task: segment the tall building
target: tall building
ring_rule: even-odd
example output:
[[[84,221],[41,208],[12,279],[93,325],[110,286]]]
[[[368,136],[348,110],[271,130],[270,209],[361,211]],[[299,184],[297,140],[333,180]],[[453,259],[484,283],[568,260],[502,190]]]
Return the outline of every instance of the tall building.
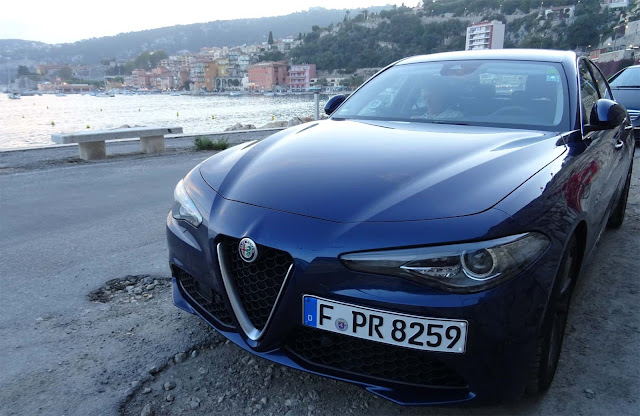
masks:
[[[299,65],[292,65],[289,70],[289,86],[292,91],[305,91],[309,89],[311,79],[316,78],[316,64],[301,64]]]
[[[190,71],[190,79],[193,84],[193,91],[213,91],[215,87],[214,85],[218,70],[218,66],[216,62],[199,62],[191,66]]]
[[[471,26],[467,27],[466,43],[465,50],[498,49],[502,49],[504,45],[505,26],[502,22],[493,20],[495,21],[486,21],[480,22]]]

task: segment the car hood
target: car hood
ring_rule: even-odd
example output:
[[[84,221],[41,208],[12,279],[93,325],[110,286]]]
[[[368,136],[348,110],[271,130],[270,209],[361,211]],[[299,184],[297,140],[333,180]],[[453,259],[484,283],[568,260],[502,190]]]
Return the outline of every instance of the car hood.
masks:
[[[640,110],[640,88],[620,88],[612,88],[612,92],[615,100],[629,110]]]
[[[327,120],[307,124],[280,132],[262,141],[238,146],[215,155],[201,164],[200,171],[205,181],[224,198],[258,206],[336,222],[411,221],[470,215],[489,209],[564,151],[565,145],[558,146],[556,133],[479,127],[417,123],[370,122],[346,120]]]

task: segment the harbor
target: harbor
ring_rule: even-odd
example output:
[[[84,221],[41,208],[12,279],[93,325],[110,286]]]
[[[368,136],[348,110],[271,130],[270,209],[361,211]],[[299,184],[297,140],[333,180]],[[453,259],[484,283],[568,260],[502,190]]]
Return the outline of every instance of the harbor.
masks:
[[[126,127],[181,125],[187,135],[197,135],[220,132],[239,123],[253,125],[259,128],[274,121],[285,121],[297,117],[307,117],[313,115],[315,110],[313,94],[293,94],[281,95],[243,94],[232,96],[220,93],[208,95],[133,94],[116,94],[112,97],[72,94],[61,96],[50,94],[23,96],[19,99],[9,99],[6,95],[0,96],[0,121],[4,133],[0,139],[0,150],[52,146],[51,134],[68,133],[91,129],[100,130]],[[321,94],[319,98],[321,109],[328,99],[328,95]]]

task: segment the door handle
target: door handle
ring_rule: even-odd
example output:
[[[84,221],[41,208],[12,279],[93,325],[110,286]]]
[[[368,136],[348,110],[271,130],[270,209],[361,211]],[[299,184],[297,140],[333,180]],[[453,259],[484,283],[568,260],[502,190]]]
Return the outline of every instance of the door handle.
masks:
[[[618,150],[623,148],[624,146],[624,141],[622,140],[618,140],[614,147]]]

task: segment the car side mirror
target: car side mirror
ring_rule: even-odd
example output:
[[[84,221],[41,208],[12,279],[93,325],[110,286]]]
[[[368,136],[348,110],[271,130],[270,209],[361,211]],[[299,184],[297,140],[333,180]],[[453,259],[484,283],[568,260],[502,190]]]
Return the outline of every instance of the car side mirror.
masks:
[[[327,115],[331,115],[344,101],[347,97],[347,95],[338,95],[330,98],[325,105],[324,110]]]
[[[585,126],[585,132],[612,129],[621,125],[627,118],[627,111],[623,106],[609,99],[599,99],[592,108],[590,119],[591,123]]]

